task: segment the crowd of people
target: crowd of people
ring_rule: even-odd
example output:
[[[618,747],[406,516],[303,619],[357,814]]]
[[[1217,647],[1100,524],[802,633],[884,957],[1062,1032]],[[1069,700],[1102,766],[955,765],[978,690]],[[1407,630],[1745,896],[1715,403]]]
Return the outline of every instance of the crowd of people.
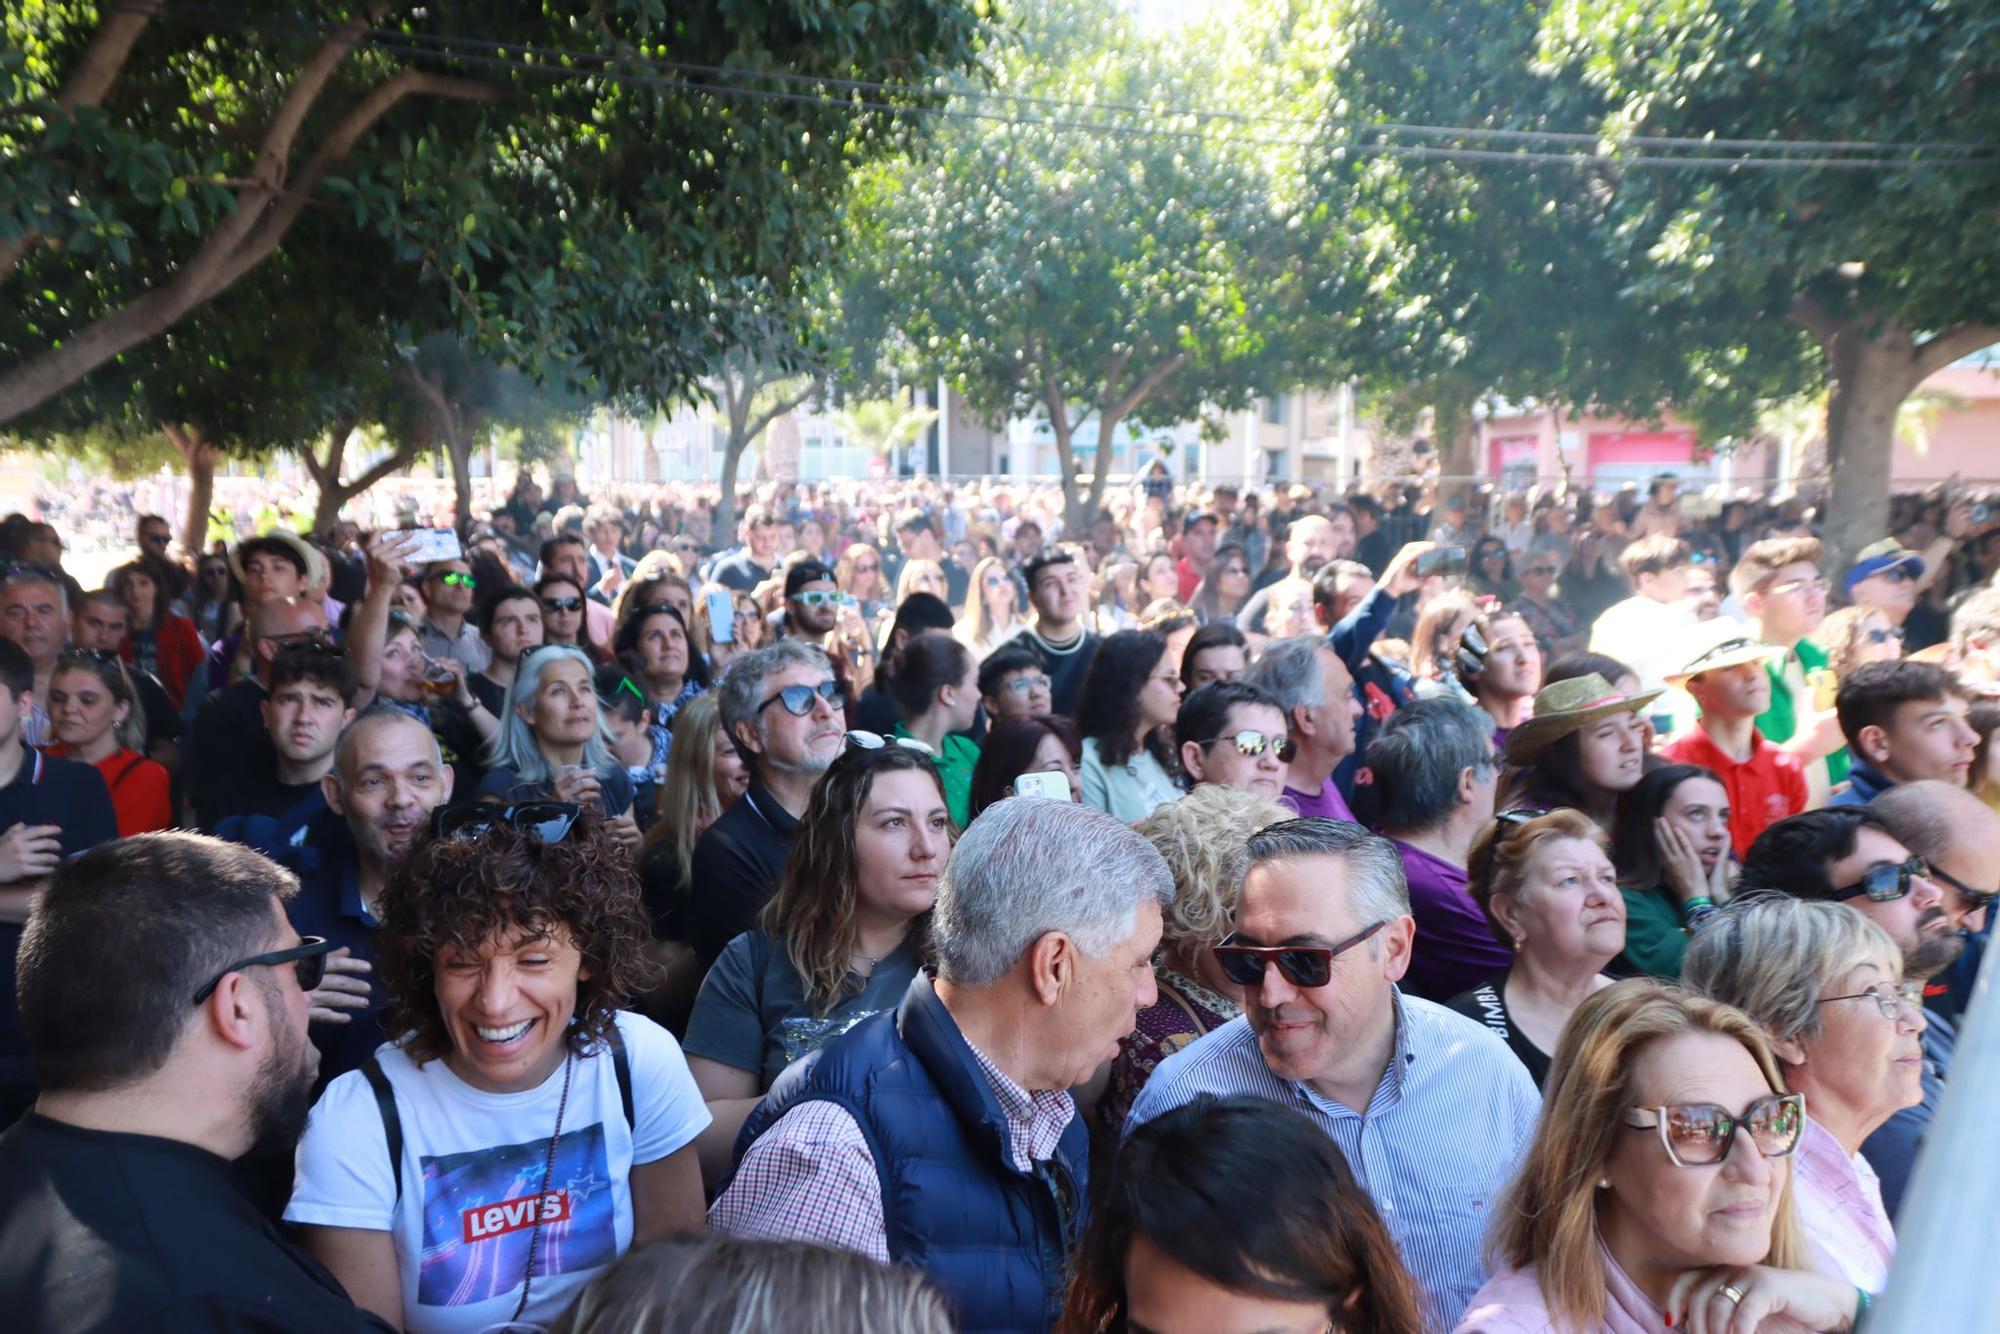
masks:
[[[527,473],[473,532],[270,529],[186,552],[159,515],[135,515],[132,556],[90,590],[65,571],[63,533],[19,514],[0,531],[0,1301],[31,1329],[1203,1331],[1856,1331],[1889,1280],[1901,1207],[1943,1092],[2000,877],[2000,524],[1948,493],[1896,497],[1892,534],[1832,568],[1803,502],[1690,505],[1671,476],[1616,494],[1200,486],[1149,479],[1073,532],[1031,487],[761,485],[719,542],[712,500],[677,487],[593,502],[565,472],[545,492]]]

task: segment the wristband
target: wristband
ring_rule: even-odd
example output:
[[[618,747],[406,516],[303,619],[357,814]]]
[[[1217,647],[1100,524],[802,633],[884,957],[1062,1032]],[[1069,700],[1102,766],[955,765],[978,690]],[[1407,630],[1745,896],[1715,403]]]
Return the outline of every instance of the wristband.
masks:
[[[1706,895],[1692,897],[1681,907],[1681,915],[1684,927],[1691,931],[1697,927],[1709,917],[1715,914],[1718,910],[1711,897]]]
[[[1864,1321],[1872,1306],[1873,1297],[1866,1289],[1856,1286],[1857,1302],[1854,1320],[1852,1328],[1852,1334],[1859,1334],[1863,1327]]]

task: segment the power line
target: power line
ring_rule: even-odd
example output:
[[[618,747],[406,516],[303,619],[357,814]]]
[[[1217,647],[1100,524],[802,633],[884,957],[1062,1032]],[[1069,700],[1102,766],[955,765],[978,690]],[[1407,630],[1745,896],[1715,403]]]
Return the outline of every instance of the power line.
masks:
[[[745,70],[504,43],[482,38],[446,37],[371,29],[356,43],[395,54],[442,60],[559,80],[618,82],[664,87],[734,99],[945,118],[1142,139],[1169,139],[1295,150],[1316,147],[1316,139],[1207,134],[1200,130],[1013,114],[978,109],[896,104],[850,96],[745,87],[661,74],[658,69],[693,70],[728,77],[749,77],[850,87],[851,93],[881,88],[915,99],[942,97],[974,100],[987,95],[943,88],[927,90],[825,76]],[[1995,158],[1952,156],[1983,145],[1912,145],[1912,149],[1938,153],[1937,157],[1790,157],[1550,152],[1526,149],[1489,149],[1349,140],[1331,146],[1357,155],[1422,160],[1710,170],[1915,170],[1990,162]],[[175,6],[165,17],[196,26],[233,31],[331,37],[337,25],[250,18],[209,9]],[[994,98],[1029,104],[1193,120],[1216,119],[1281,124],[1316,132],[1313,122],[1199,110],[1157,109],[1135,104],[1092,104],[1000,93]],[[1604,143],[1604,136],[1345,122],[1357,134],[1372,135],[1392,130],[1429,136]],[[1636,137],[1618,142],[1710,148],[1731,144],[1782,152],[1811,143],[1844,150],[1895,146],[1863,141],[1681,140]],[[583,69],[526,59],[532,53],[567,62],[593,58],[606,62],[603,69]],[[490,54],[518,50],[523,55]]]

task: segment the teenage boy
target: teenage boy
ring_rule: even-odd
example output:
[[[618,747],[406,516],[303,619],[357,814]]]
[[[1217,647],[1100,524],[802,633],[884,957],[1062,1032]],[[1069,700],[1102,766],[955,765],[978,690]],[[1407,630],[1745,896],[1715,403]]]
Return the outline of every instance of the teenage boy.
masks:
[[[522,654],[546,642],[540,602],[531,589],[511,584],[490,592],[482,598],[477,617],[479,633],[490,654],[486,666],[468,676],[467,686],[491,716],[503,718],[506,693],[511,686]]]
[[[1047,717],[1052,711],[1051,678],[1037,649],[1024,643],[1014,642],[1002,646],[981,662],[978,674],[979,691],[987,714],[995,722],[1024,717]]]
[[[1069,550],[1059,547],[1045,549],[1024,567],[1024,576],[1036,614],[1035,626],[1028,634],[1050,668],[1052,712],[1067,717],[1073,717],[1099,637],[1088,630],[1085,623],[1090,575]]]
[[[1697,619],[1686,604],[1691,548],[1683,540],[1661,533],[1628,544],[1617,560],[1633,590],[1632,596],[1611,606],[1593,623],[1589,651],[1611,655],[1626,664],[1639,676],[1642,690],[1658,690],[1668,674],[1682,666],[1684,648]]]
[[[1834,709],[1816,703],[1812,674],[1827,671],[1827,653],[1811,639],[1825,618],[1830,585],[1819,569],[1824,549],[1813,537],[1782,537],[1763,540],[1746,549],[1730,575],[1730,587],[1745,613],[1752,638],[1783,650],[1767,667],[1772,687],[1770,705],[1756,721],[1759,734],[1798,758],[1805,770],[1813,805],[1823,804],[1832,787],[1847,778],[1849,758]]]
[[[1662,753],[1668,760],[1710,768],[1721,779],[1730,799],[1729,831],[1733,848],[1744,851],[1770,824],[1807,809],[1808,784],[1798,759],[1762,737],[1755,720],[1768,709],[1772,688],[1767,666],[1784,654],[1778,646],[1757,643],[1734,621],[1718,620],[1702,623],[1699,640],[1682,670],[1667,677],[1670,684],[1684,688],[1700,706],[1699,724],[1665,747]]]
[[[303,645],[282,649],[272,661],[269,694],[260,704],[260,712],[276,756],[274,783],[237,790],[238,808],[216,822],[216,836],[245,844],[275,858],[326,807],[320,781],[330,771],[341,732],[353,719],[358,674],[350,658],[329,646]]]
[[[1969,705],[1956,679],[1946,670],[1931,663],[1893,660],[1866,664],[1852,671],[1839,686],[1835,707],[1853,757],[1847,789],[1831,798],[1830,806],[1863,805],[1893,785],[1927,779],[1938,779],[1964,786],[1980,736],[1967,723]]]

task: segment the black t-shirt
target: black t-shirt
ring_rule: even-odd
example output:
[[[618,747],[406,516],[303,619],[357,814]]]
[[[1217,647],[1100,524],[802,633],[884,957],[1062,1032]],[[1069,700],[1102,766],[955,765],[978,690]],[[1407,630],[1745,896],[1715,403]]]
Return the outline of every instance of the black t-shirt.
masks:
[[[771,572],[769,568],[756,562],[748,550],[743,549],[716,563],[711,572],[711,579],[737,591],[750,592],[770,577]]]
[[[162,1138],[84,1130],[31,1114],[0,1137],[0,1301],[8,1328],[38,1331],[301,1331],[343,1334],[389,1328],[355,1307],[329,1272],[286,1242],[231,1185],[226,1160],[193,1146]]]
[[[181,717],[161,682],[153,674],[128,665],[126,669],[144,717],[148,744],[179,740],[184,730]]]
[[[1061,650],[1054,649],[1038,633],[1030,632],[1029,636],[1041,652],[1048,666],[1051,681],[1052,713],[1074,719],[1091,662],[1094,658],[1099,640],[1095,633],[1086,632],[1080,641],[1069,648]]]
[[[184,789],[199,829],[210,832],[226,816],[263,810],[276,786],[277,754],[263,719],[260,706],[269,692],[256,680],[240,680],[209,696],[202,704],[189,734],[184,765]]]
[[[1504,1041],[1526,1068],[1538,1089],[1544,1086],[1551,1069],[1552,1057],[1533,1044],[1514,1024],[1505,999],[1505,986],[1511,970],[1504,971],[1490,982],[1447,1001],[1447,1007],[1482,1024]]]
[[[777,889],[799,823],[754,775],[747,792],[705,831],[694,847],[690,901],[687,914],[688,940],[705,967],[710,966],[733,938],[754,926],[756,915]]]
[[[507,688],[492,680],[483,673],[472,673],[467,680],[468,688],[480,704],[496,719],[502,718]]]

